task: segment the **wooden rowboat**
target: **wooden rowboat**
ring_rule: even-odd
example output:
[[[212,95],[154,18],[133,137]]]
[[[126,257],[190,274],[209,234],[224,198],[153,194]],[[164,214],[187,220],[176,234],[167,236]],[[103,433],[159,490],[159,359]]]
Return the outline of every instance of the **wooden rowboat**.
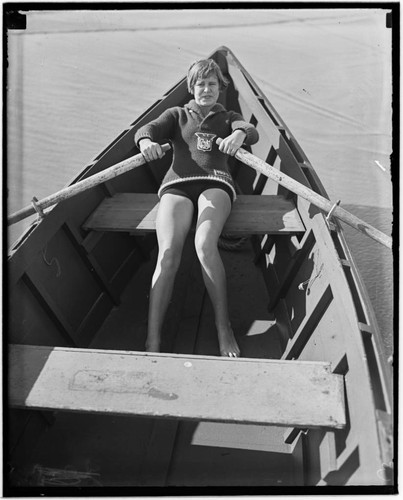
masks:
[[[34,486],[38,492],[48,487],[238,486],[278,488],[320,486],[374,486],[393,491],[392,367],[385,362],[379,330],[364,287],[347,246],[340,223],[308,201],[235,159],[232,168],[240,193],[222,237],[222,254],[227,273],[231,321],[242,351],[242,359],[219,358],[212,308],[206,295],[191,236],[187,241],[165,327],[163,354],[144,353],[148,292],[156,255],[155,214],[158,201],[156,192],[172,158],[169,151],[162,160],[131,170],[61,202],[30,227],[11,249],[9,257],[8,404],[5,493],[19,494]],[[228,48],[221,47],[212,55],[231,82],[220,101],[229,109],[236,110],[257,127],[261,139],[249,152],[326,199],[326,192],[306,156],[270,102]],[[174,105],[182,105],[190,99],[184,78],[144,113],[75,178],[73,185],[139,153],[132,140],[138,128]]]

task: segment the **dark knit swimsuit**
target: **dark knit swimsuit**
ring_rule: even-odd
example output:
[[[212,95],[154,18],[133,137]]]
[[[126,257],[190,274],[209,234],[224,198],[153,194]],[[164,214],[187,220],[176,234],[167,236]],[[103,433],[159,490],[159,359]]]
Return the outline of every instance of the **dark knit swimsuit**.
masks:
[[[193,99],[183,107],[177,107],[171,108],[162,113],[157,119],[140,128],[135,135],[135,140],[137,147],[141,139],[148,138],[152,141],[160,143],[167,140],[171,141],[173,148],[173,158],[172,163],[162,182],[158,193],[160,197],[169,187],[177,188],[188,194],[182,194],[191,199],[195,197],[198,189],[202,189],[199,194],[209,188],[209,182],[213,181],[231,195],[232,202],[236,199],[236,192],[234,182],[229,169],[228,156],[220,151],[216,142],[216,137],[226,138],[238,128],[246,133],[244,144],[251,145],[257,142],[258,134],[255,128],[243,119],[241,115],[232,111],[228,111],[220,104],[216,103],[205,118],[201,110]],[[186,189],[197,182],[203,182],[197,189],[195,184],[193,195]],[[204,181],[207,187],[203,188]]]
[[[165,194],[173,194],[188,198],[193,202],[195,209],[197,209],[198,201],[200,195],[209,189],[215,188],[216,189],[220,189],[227,193],[230,198],[232,204],[235,200],[234,193],[230,186],[212,179],[199,180],[201,181],[194,180],[172,185],[168,184],[161,187],[159,191],[159,197],[161,197]]]

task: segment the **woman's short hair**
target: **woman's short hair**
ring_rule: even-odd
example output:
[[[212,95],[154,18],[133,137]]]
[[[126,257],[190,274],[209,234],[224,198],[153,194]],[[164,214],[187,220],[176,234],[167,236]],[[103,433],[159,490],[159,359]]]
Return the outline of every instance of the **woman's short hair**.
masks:
[[[205,59],[194,62],[190,67],[188,71],[187,80],[188,91],[193,94],[194,87],[198,79],[205,78],[214,75],[218,78],[219,86],[220,91],[224,89],[228,86],[229,82],[223,75],[221,69],[216,62],[212,59]]]

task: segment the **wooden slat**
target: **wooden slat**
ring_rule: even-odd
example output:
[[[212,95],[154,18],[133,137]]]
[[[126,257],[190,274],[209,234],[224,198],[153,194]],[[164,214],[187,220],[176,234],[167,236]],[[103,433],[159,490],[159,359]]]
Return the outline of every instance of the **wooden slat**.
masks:
[[[177,435],[179,420],[169,420],[155,419],[151,435],[147,446],[147,450],[144,459],[141,470],[141,477],[140,482],[141,486],[156,486],[161,487],[166,485],[170,465]]]
[[[235,65],[229,63],[228,70],[230,75],[234,82],[235,86],[238,91],[241,98],[250,110],[257,118],[268,140],[268,143],[277,151],[279,147],[280,139],[280,133],[278,127],[274,122],[264,106],[264,98],[256,96],[252,90],[242,71]],[[242,113],[244,113],[245,109],[241,109]]]
[[[232,211],[224,228],[223,232],[235,234],[288,234],[303,233],[305,229],[293,202],[277,195],[240,195],[234,204]],[[155,223],[159,202],[156,194],[131,193],[120,193],[110,198],[106,198],[83,225],[84,229],[100,231],[127,231],[133,233],[155,232]]]
[[[287,360],[298,357],[301,353],[308,340],[313,333],[316,327],[326,311],[333,298],[332,287],[328,285],[310,314],[305,316],[294,335],[290,340],[282,356],[282,359]]]
[[[245,359],[158,354],[150,355],[138,352],[93,350],[11,345],[9,356],[9,404],[13,407],[133,415],[211,421],[234,422],[286,426],[342,428],[345,424],[343,376],[330,373],[330,363],[314,362]]]
[[[308,253],[310,252],[314,243],[314,236],[312,232],[310,232],[304,242],[300,249],[296,251],[290,259],[281,281],[276,289],[275,293],[272,294],[268,307],[269,311],[274,310],[279,300],[285,297],[295,277]]]
[[[120,305],[120,300],[119,293],[115,290],[113,285],[109,281],[102,268],[98,263],[94,256],[87,252],[83,244],[83,239],[77,229],[70,223],[66,222],[64,226],[63,226],[67,235],[70,239],[75,248],[80,255],[83,261],[88,268],[101,287],[108,295],[115,305]]]
[[[70,345],[76,346],[80,345],[80,339],[74,327],[71,323],[69,318],[67,317],[54,299],[54,296],[48,292],[46,288],[36,277],[32,270],[27,270],[23,278],[24,281],[42,306],[53,322],[59,327],[61,332]]]

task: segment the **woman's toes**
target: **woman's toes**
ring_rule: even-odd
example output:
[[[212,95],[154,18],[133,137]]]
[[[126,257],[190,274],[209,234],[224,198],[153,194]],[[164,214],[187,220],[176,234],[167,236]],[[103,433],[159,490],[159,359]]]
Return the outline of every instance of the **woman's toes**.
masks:
[[[220,352],[221,356],[225,357],[229,357],[238,358],[240,355],[240,351],[235,349],[231,349],[233,350],[220,350]]]
[[[147,341],[145,347],[146,352],[160,352],[160,342],[156,341]]]

